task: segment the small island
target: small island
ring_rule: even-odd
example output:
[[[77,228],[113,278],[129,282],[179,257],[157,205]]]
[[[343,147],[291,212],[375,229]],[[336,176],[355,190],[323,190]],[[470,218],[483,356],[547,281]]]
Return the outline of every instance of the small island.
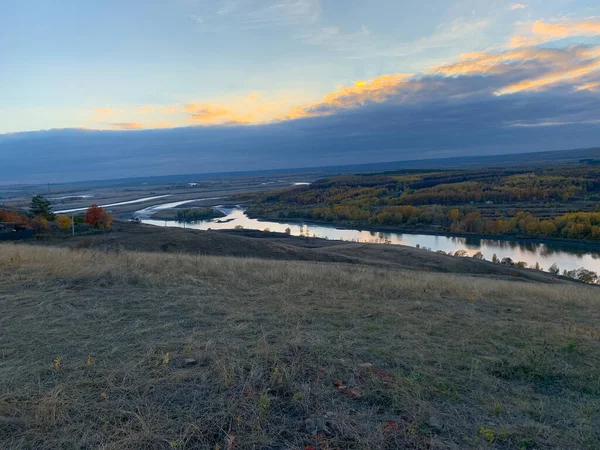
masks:
[[[177,208],[161,210],[154,214],[151,218],[158,220],[175,220],[181,222],[188,222],[205,221],[224,217],[227,215],[216,209],[208,207],[199,207],[195,208],[189,208],[183,209]]]

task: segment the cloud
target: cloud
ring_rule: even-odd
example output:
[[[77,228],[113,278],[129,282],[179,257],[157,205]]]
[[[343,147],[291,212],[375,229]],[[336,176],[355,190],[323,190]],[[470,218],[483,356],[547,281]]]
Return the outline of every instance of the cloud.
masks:
[[[241,124],[262,124],[276,121],[295,106],[306,103],[306,96],[301,93],[282,91],[278,92],[264,93],[254,91],[249,93],[242,93],[215,99],[205,102],[196,102],[187,104],[180,110],[188,115],[188,121],[200,125],[219,125],[236,123]]]
[[[523,4],[519,3],[514,3],[516,4],[511,4],[509,7],[510,10],[515,10],[524,9],[528,8],[528,5]]]
[[[221,123],[231,121],[236,114],[231,111],[218,105],[212,105],[206,104],[202,105],[190,104],[184,108],[184,112],[190,113],[190,120],[194,122],[205,123],[209,124],[212,123]]]
[[[314,126],[369,111],[378,106],[383,110],[389,107],[391,115],[399,109],[425,107],[431,103],[455,102],[457,108],[464,102],[485,99],[500,97],[524,98],[535,93],[547,94],[552,99],[558,91],[590,97],[598,92],[600,85],[600,46],[587,45],[551,46],[522,46],[493,48],[489,50],[467,53],[446,64],[434,66],[425,72],[413,74],[392,73],[357,81],[347,86],[340,86],[320,98],[307,96],[305,92],[283,91],[272,92],[251,90],[217,98],[192,99],[183,105],[152,105],[123,110],[116,111],[110,108],[100,108],[95,111],[96,119],[112,117],[100,122],[115,130],[128,130],[144,128],[163,128],[192,125],[207,128],[250,126],[266,130],[268,125],[280,124],[310,123]],[[319,1],[305,0],[272,2],[257,9],[252,2],[240,0],[227,7],[227,11],[221,11],[222,16],[234,16],[239,20],[251,13],[261,17],[308,17],[308,12],[319,9]],[[581,34],[591,35],[600,33],[600,20],[588,19],[584,21],[564,20],[537,21],[526,25],[527,33],[518,35],[523,39],[532,39],[537,42]],[[420,41],[422,48],[439,45],[456,36],[468,36],[488,25],[485,20],[456,20],[438,28],[433,35]],[[364,26],[356,36],[334,27],[321,27],[320,33],[304,38],[312,44],[343,48],[364,37],[368,41],[373,36]],[[524,123],[530,128],[540,128],[559,123],[573,125],[581,118],[575,117],[528,117],[520,121],[511,116],[504,119],[506,123]],[[596,118],[586,117],[581,123],[591,124]],[[368,49],[372,42],[367,42],[363,50]]]
[[[459,62],[434,68],[430,73],[448,76],[483,74],[488,75],[492,74],[505,76],[506,84],[496,91],[497,95],[511,94],[517,92],[527,90],[539,90],[557,84],[568,84],[572,85],[583,78],[596,75],[597,71],[600,67],[600,47],[572,46],[563,49],[531,48],[518,49],[500,52],[481,52],[462,55]]]
[[[61,130],[0,136],[0,152],[3,156],[3,177],[37,178],[47,180],[70,180],[79,173],[88,178],[125,177],[207,172],[270,169],[475,155],[582,148],[597,145],[600,116],[600,97],[587,92],[558,89],[542,92],[521,91],[508,96],[494,96],[492,91],[505,82],[502,75],[476,75],[453,77],[431,76],[407,79],[383,102],[367,102],[359,107],[345,108],[323,117],[308,117],[253,126],[237,125],[149,130],[117,131]]]
[[[140,107],[137,112],[140,114],[150,114],[155,112],[156,108],[153,106],[142,106],[144,107]]]
[[[251,28],[259,27],[286,26],[307,23],[315,23],[318,19],[320,15],[320,0],[279,0],[266,6],[247,12],[241,20],[241,24]]]
[[[104,107],[106,108],[98,108],[93,111],[94,115],[92,119],[93,122],[105,122],[116,115],[117,114],[117,110],[112,108]]]
[[[231,2],[227,2],[215,12],[216,15],[223,16],[231,13],[236,10],[239,6],[239,3],[235,1],[229,1]]]
[[[542,20],[535,21],[525,31],[524,35],[513,36],[510,42],[510,46],[514,48],[529,46],[533,46],[552,41],[574,36],[600,36],[600,19],[596,18],[592,18],[587,20],[577,21],[546,22]]]
[[[565,82],[571,83],[593,73],[600,68],[600,60],[594,60],[596,61],[586,62],[569,69],[555,72],[547,73],[539,77],[525,80],[509,85],[498,91],[498,95],[509,94],[525,90],[535,90],[546,87],[550,85]]]
[[[134,122],[122,122],[118,123],[110,123],[109,125],[112,129],[121,130],[133,130],[145,128],[143,124],[142,123]]]
[[[576,87],[577,92],[578,91],[585,90],[594,91],[599,90],[600,86],[600,82],[591,82]]]
[[[328,115],[332,113],[336,110],[357,107],[366,103],[380,103],[385,101],[395,94],[403,82],[412,75],[408,74],[395,74],[393,75],[385,75],[366,81],[357,81],[353,86],[347,87],[342,87],[335,91],[325,96],[320,102],[309,105],[292,108],[288,113],[282,116],[282,119],[295,119],[303,117],[310,117]]]
[[[212,10],[204,11],[202,16],[196,15],[189,15],[192,19],[202,26],[203,30],[211,32],[221,31],[226,29],[247,30],[254,30],[314,24],[318,22],[321,13],[320,0],[267,0],[259,2],[248,0],[238,0],[217,4]]]

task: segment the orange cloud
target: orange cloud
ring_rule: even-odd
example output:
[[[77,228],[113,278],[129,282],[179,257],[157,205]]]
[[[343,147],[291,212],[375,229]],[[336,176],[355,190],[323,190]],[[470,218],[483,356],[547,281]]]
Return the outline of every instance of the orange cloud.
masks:
[[[560,71],[550,73],[540,77],[521,81],[508,86],[497,92],[497,95],[511,94],[525,90],[537,90],[543,87],[561,82],[572,81],[579,79],[595,71],[600,68],[600,61],[594,61],[582,64],[571,69]]]
[[[142,123],[134,122],[123,122],[119,123],[113,123],[109,124],[111,128],[119,130],[132,130],[145,128],[143,124]]]
[[[456,63],[435,67],[428,73],[434,74],[440,74],[448,76],[462,74],[478,73],[482,74],[503,73],[510,70],[509,63],[537,60],[547,62],[562,67],[570,67],[576,58],[586,56],[586,50],[582,49],[574,49],[570,52],[565,52],[554,49],[533,49],[521,49],[498,53],[477,52],[461,55],[460,60]]]
[[[514,36],[511,40],[509,45],[513,48],[538,45],[542,43],[573,36],[596,36],[600,35],[600,19],[592,19],[576,22],[549,23],[539,20],[533,23],[528,31],[526,36]]]
[[[312,117],[332,114],[332,108],[343,109],[355,107],[368,102],[380,103],[388,99],[393,95],[397,93],[402,84],[413,75],[407,74],[395,74],[391,75],[385,75],[366,81],[361,80],[354,83],[354,85],[349,87],[339,87],[337,91],[327,94],[320,102],[307,106],[295,107],[279,118],[283,120],[294,119],[304,117]]]
[[[428,89],[436,90],[435,85],[442,83],[442,78],[467,75],[493,75],[493,87],[484,88],[500,96],[528,90],[540,90],[556,84],[571,83],[576,90],[594,90],[600,87],[594,72],[600,69],[600,47],[573,46],[564,48],[537,48],[532,45],[554,39],[575,35],[600,35],[600,20],[552,23],[541,21],[533,22],[525,35],[513,37],[512,47],[502,51],[476,52],[461,55],[458,61],[432,68],[422,76],[422,80],[409,74],[392,74],[380,76],[369,80],[360,80],[349,86],[338,85],[336,89],[321,98],[308,98],[297,91],[268,93],[250,92],[182,105],[164,106],[145,106],[129,110],[133,116],[125,116],[126,111],[118,110],[119,119],[112,118],[113,123],[107,124],[106,118],[118,113],[112,108],[100,108],[95,111],[97,120],[114,129],[165,128],[185,125],[178,115],[173,123],[164,121],[166,114],[187,114],[187,123],[204,125],[243,124],[261,124],[310,117],[331,115],[340,110],[356,108],[368,103],[382,103],[399,94],[397,101],[406,101],[411,98],[418,100],[422,96],[412,94]],[[459,83],[462,88],[448,95],[463,97],[474,94],[465,84]],[[116,122],[116,120],[136,120],[135,114],[151,114],[154,121],[142,119],[145,124],[137,122]],[[521,9],[525,5],[515,4],[513,9]]]
[[[189,104],[184,107],[184,112],[190,113],[189,121],[207,124],[222,123],[232,121],[236,121],[237,114],[224,107],[218,105],[204,104],[200,105],[196,104]]]
[[[599,87],[600,89],[600,82],[591,82],[576,87],[577,92],[578,91],[585,90],[594,91],[598,90]]]
[[[428,73],[448,76],[478,74],[498,74],[519,73],[515,70],[527,73],[528,69],[535,75],[510,84],[496,92],[496,95],[503,95],[528,90],[538,90],[551,85],[564,82],[572,82],[591,74],[600,68],[600,47],[580,47],[561,49],[522,48],[498,53],[486,52],[478,52],[462,55],[459,62],[434,68]]]

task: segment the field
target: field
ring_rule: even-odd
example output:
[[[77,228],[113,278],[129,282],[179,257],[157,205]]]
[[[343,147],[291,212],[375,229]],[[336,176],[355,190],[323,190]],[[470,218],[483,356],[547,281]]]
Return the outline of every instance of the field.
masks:
[[[194,449],[367,449],[564,448],[599,449],[600,387],[600,315],[598,288],[551,277],[536,279],[482,275],[477,277],[354,263],[274,260],[175,253],[145,253],[99,245],[86,249],[1,244],[0,254],[0,447],[10,449]]]

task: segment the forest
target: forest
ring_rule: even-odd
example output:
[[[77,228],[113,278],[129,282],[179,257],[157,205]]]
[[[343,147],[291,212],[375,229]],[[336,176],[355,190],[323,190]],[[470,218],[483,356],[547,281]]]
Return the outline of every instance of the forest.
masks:
[[[570,239],[600,240],[600,167],[593,165],[580,165],[527,170],[494,169],[451,171],[401,171],[376,174],[339,176],[316,181],[312,185],[286,190],[256,194],[248,210],[249,216],[273,219],[295,219],[374,228],[484,235]]]

